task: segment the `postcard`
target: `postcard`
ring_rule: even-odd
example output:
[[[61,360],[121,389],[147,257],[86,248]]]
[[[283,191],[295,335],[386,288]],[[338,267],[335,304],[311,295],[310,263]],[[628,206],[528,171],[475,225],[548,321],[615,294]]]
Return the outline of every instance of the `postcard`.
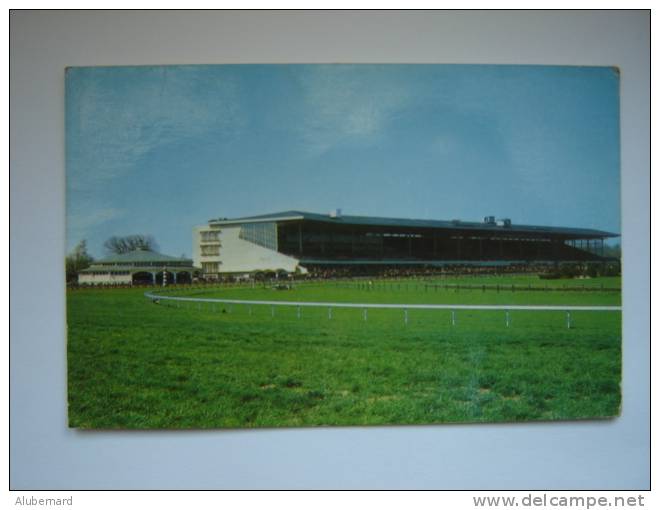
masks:
[[[619,71],[610,67],[480,65],[309,65],[204,65],[68,68],[66,73],[68,406],[69,427],[85,429],[182,429],[482,423],[613,418],[621,408],[621,309]]]

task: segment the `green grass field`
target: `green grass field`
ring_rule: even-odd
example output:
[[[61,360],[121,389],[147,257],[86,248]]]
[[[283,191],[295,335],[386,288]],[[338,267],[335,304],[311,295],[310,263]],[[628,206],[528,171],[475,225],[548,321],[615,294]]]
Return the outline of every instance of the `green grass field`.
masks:
[[[508,328],[502,311],[458,311],[452,326],[449,310],[410,310],[407,325],[400,310],[370,309],[366,322],[360,309],[333,308],[331,320],[326,308],[310,308],[282,307],[165,302],[155,304],[143,297],[144,289],[68,291],[68,315],[69,425],[77,428],[191,428],[403,424],[571,419],[615,416],[620,410],[621,312],[572,312],[571,328],[567,330],[565,312],[513,311]],[[498,278],[390,281],[300,284],[293,290],[276,290],[263,286],[198,290],[181,288],[167,294],[238,299],[379,303],[620,305],[620,293],[601,289],[620,287],[620,278],[544,281],[530,275]],[[559,290],[505,290],[512,285],[552,286]],[[476,285],[472,290],[444,288],[453,283]],[[589,286],[595,290],[562,290],[562,286]],[[475,287],[481,285],[503,285],[499,291]]]

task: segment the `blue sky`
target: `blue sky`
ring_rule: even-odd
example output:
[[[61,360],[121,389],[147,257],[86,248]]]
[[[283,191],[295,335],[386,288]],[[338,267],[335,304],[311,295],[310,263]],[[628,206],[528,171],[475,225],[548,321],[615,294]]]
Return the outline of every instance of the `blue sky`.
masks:
[[[67,244],[69,249],[85,238],[92,256],[103,257],[103,242],[112,235],[152,234],[165,254],[191,256],[193,227],[218,217],[233,217],[294,209],[325,213],[340,207],[345,214],[414,218],[480,220],[487,215],[512,218],[513,223],[585,227],[620,232],[619,76],[614,69],[591,67],[412,65],[226,65],[202,66],[69,68],[66,81],[67,189]]]

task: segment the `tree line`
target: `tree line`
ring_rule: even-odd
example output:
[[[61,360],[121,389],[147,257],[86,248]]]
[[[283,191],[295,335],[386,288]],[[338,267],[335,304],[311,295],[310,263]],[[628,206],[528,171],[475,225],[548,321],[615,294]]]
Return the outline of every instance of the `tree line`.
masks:
[[[120,236],[122,237],[113,236],[106,240],[103,246],[109,254],[121,254],[126,253],[140,249],[143,250],[156,251],[158,248],[157,244],[153,236],[149,235],[135,234],[137,235]]]

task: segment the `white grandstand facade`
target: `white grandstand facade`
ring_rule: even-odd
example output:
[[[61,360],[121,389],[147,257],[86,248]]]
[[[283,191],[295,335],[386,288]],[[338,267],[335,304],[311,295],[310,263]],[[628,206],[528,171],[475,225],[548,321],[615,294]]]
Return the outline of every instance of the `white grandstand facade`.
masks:
[[[248,274],[257,271],[284,271],[288,273],[300,272],[305,273],[305,269],[299,265],[299,259],[278,252],[277,224],[270,219],[238,219],[236,220],[211,220],[208,225],[193,227],[193,260],[195,265],[202,268],[202,275],[207,278],[215,278],[222,274]]]

